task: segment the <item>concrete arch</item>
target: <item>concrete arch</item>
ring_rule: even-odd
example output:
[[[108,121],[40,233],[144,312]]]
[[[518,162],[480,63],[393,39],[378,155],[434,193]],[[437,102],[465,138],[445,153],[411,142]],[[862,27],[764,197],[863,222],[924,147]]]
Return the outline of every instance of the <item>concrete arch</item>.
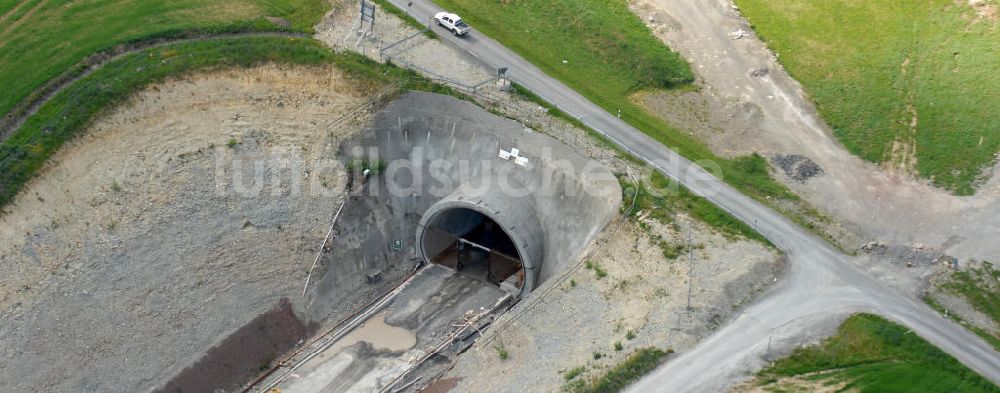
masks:
[[[431,206],[423,215],[418,225],[416,236],[417,254],[427,262],[445,246],[445,240],[434,233],[442,230],[454,236],[462,236],[481,222],[480,216],[495,222],[515,246],[524,271],[524,280],[520,293],[521,297],[534,289],[538,282],[545,250],[545,233],[542,228],[538,217],[534,198],[530,196],[520,197],[510,196],[494,183],[485,189],[467,184],[457,188],[449,195]],[[464,212],[474,212],[480,215],[470,214]]]

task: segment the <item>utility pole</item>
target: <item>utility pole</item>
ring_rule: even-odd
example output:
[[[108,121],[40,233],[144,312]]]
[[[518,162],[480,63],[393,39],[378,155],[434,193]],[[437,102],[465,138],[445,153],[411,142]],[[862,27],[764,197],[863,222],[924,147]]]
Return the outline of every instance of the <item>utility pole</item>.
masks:
[[[692,272],[693,266],[693,258],[692,235],[691,227],[692,223],[689,219],[688,224],[688,238],[687,242],[688,254],[689,269],[688,274],[688,286],[687,305],[687,309],[689,312],[692,308],[691,304],[692,286],[693,276]]]

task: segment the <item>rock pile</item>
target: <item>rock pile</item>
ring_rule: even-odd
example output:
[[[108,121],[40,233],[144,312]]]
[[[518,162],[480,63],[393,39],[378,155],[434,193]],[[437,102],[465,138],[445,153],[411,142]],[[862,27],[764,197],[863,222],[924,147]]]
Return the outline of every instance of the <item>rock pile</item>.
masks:
[[[817,164],[807,157],[800,155],[791,154],[793,155],[776,155],[772,158],[772,162],[781,169],[787,177],[797,182],[806,183],[809,179],[824,173],[823,169]]]

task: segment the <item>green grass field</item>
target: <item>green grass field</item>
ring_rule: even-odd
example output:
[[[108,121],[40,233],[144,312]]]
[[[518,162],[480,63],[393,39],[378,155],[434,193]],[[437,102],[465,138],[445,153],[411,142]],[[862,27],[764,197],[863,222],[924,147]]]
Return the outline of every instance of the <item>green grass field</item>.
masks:
[[[292,30],[309,32],[328,7],[322,0],[237,0],[223,1],[201,0],[98,0],[78,1],[56,0],[0,0],[0,84],[3,92],[0,96],[0,115],[6,114],[19,102],[40,87],[89,55],[123,42],[162,35],[183,30],[232,31],[261,30],[277,30],[278,26],[268,23],[263,17],[270,16],[282,17],[292,22]]]
[[[853,153],[871,162],[902,164],[938,185],[961,195],[971,194],[982,169],[990,167],[1000,147],[1000,117],[995,114],[1000,104],[1000,57],[1000,21],[977,18],[975,10],[964,1],[928,0],[917,3],[888,0],[855,1],[843,0],[736,0],[757,32],[780,56],[780,60],[792,75],[802,83],[841,142]],[[916,166],[903,155],[907,151],[915,151]]]
[[[858,314],[849,318],[840,326],[836,335],[816,345],[798,349],[789,357],[779,360],[759,373],[757,382],[766,389],[777,390],[783,377],[797,377],[821,383],[847,383],[840,391],[876,392],[882,393],[891,392],[961,393],[966,392],[1000,392],[1000,388],[964,366],[952,357],[927,342],[904,327],[874,315]]]
[[[702,143],[671,127],[629,99],[633,93],[644,89],[687,88],[694,77],[687,63],[655,37],[629,9],[626,0],[559,0],[537,1],[459,0],[434,0],[441,6],[459,14],[478,30],[507,46],[553,77],[568,85],[611,113],[621,110],[623,119],[668,147],[695,161],[710,160],[719,165],[723,179],[746,194],[763,201],[768,197],[798,200],[786,187],[770,178],[764,157],[752,156],[734,160],[726,160],[715,156]]]
[[[477,28],[539,65],[544,65],[547,72],[558,79],[574,82],[574,87],[586,95],[605,95],[612,92],[624,96],[637,89],[683,85],[693,81],[693,74],[684,60],[664,47],[628,9],[625,0],[572,0],[526,1],[464,0],[436,0],[445,8],[457,12]]]

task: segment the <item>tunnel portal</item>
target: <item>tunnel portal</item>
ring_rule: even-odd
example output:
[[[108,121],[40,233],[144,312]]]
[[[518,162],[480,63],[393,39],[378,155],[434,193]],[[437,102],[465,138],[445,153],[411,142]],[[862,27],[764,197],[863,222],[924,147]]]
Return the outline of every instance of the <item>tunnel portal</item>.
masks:
[[[533,131],[519,122],[494,115],[471,103],[432,93],[409,92],[376,115],[372,131],[341,147],[343,155],[352,160],[375,160],[387,163],[384,172],[374,177],[381,204],[388,207],[388,219],[358,229],[370,232],[371,240],[362,247],[361,259],[370,264],[385,264],[394,257],[439,264],[465,274],[475,275],[520,297],[525,296],[577,259],[592,239],[617,213],[622,193],[618,181],[608,168],[583,156],[553,138]]]
[[[421,240],[427,261],[449,267],[461,273],[475,277],[496,285],[519,291],[523,287],[525,275],[520,255],[514,242],[499,224],[485,214],[469,208],[453,208],[439,213],[428,222]]]
[[[534,198],[530,195],[518,196],[510,195],[495,184],[478,179],[459,186],[449,195],[431,206],[422,216],[417,229],[416,243],[419,257],[426,262],[440,264],[499,286],[514,295],[523,296],[535,288],[543,260],[546,236],[541,227],[537,214]]]

